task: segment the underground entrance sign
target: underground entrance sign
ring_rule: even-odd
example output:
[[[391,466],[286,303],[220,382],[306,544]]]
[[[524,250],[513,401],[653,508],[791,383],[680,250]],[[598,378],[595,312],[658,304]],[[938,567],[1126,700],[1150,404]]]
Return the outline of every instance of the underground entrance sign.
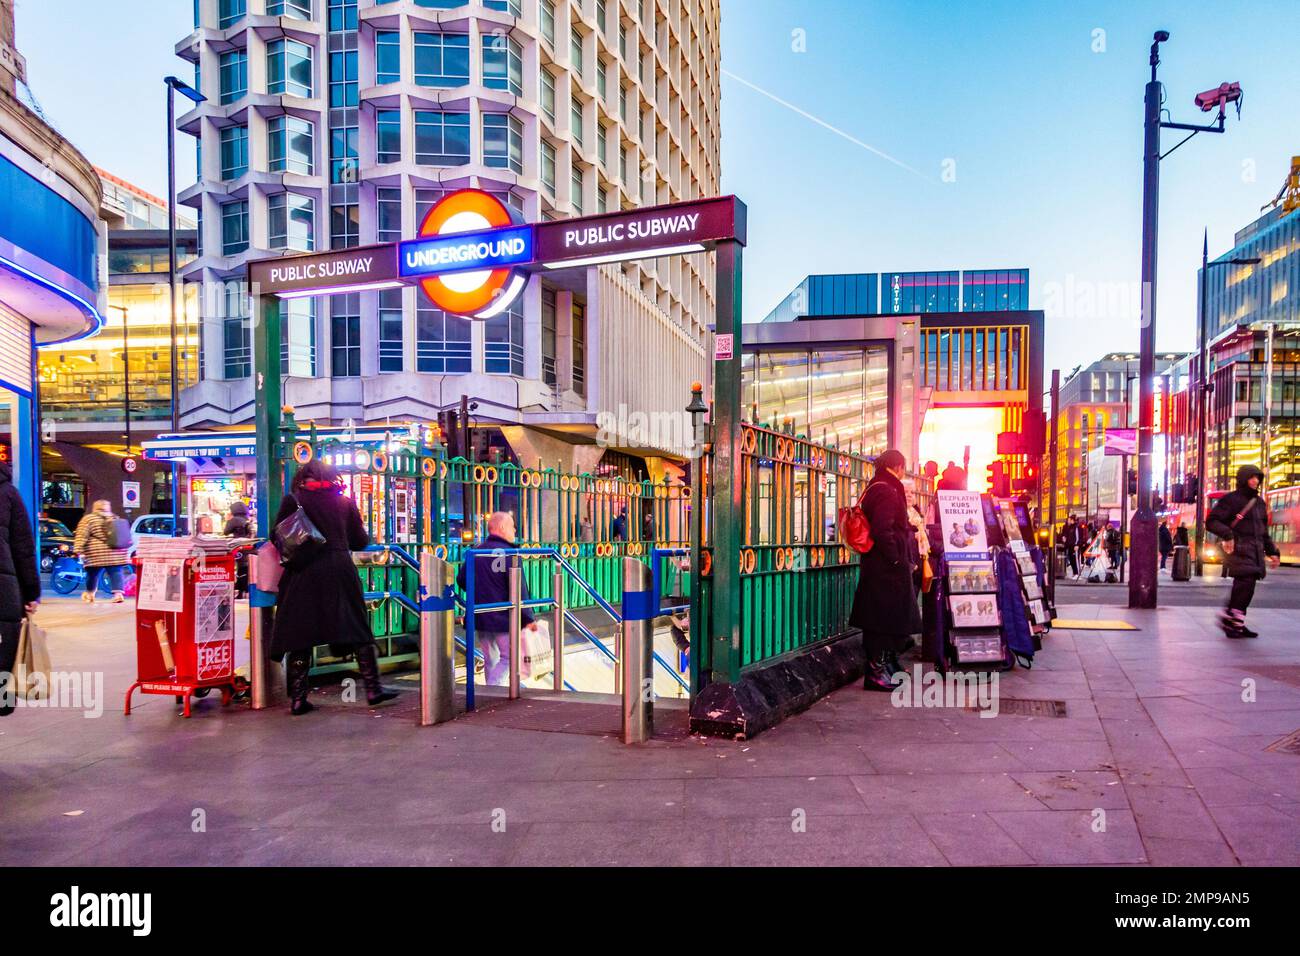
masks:
[[[419,237],[404,242],[252,262],[248,267],[252,294],[286,297],[394,287],[418,283],[434,304],[449,312],[485,319],[504,310],[520,294],[531,272],[704,251],[723,241],[746,242],[745,206],[733,195],[541,223],[524,223],[491,193],[470,189],[453,192],[434,205],[420,225]]]

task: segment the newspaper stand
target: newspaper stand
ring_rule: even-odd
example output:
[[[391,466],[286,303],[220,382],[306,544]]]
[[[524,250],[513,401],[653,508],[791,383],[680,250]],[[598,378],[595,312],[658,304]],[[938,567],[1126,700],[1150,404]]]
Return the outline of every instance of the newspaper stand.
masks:
[[[251,542],[244,539],[214,538],[189,538],[142,542],[135,561],[139,586],[136,611],[137,679],[126,692],[124,714],[131,714],[131,696],[137,688],[141,693],[176,697],[183,705],[183,717],[191,717],[191,696],[206,696],[212,687],[221,689],[223,707],[246,686],[245,678],[235,676],[235,580],[238,551]]]

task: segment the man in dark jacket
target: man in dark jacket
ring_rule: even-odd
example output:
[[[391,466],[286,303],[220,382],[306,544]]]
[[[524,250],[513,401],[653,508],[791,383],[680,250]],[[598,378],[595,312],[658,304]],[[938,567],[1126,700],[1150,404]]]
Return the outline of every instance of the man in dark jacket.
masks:
[[[1070,514],[1062,529],[1061,540],[1066,560],[1070,568],[1072,576],[1077,577],[1079,572],[1078,561],[1079,536],[1080,532],[1078,520],[1074,514]]]
[[[1236,490],[1221,498],[1206,518],[1206,529],[1221,539],[1227,573],[1233,578],[1232,590],[1220,623],[1228,638],[1255,638],[1258,633],[1245,627],[1245,617],[1258,581],[1266,576],[1265,557],[1270,558],[1275,568],[1280,564],[1280,553],[1269,535],[1267,506],[1258,492],[1264,473],[1256,466],[1244,465],[1237,471]]]
[[[5,716],[13,710],[7,687],[16,659],[20,631],[24,616],[35,612],[40,599],[41,587],[36,558],[36,548],[30,518],[18,490],[13,486],[11,469],[8,463],[0,463],[0,716]]]
[[[486,684],[506,685],[510,666],[509,610],[481,612],[475,616],[475,643],[484,655]],[[503,554],[480,554],[475,557],[475,584],[473,604],[493,604],[509,602],[509,558]],[[514,517],[510,512],[495,512],[488,519],[488,536],[476,546],[476,550],[503,550],[515,548],[516,531]],[[537,624],[527,607],[520,610],[521,627],[536,630]],[[467,586],[467,563],[463,563],[456,580],[463,591]],[[530,600],[527,585],[521,576],[521,602]]]
[[[866,668],[864,689],[892,691],[891,673],[898,669],[897,655],[905,649],[911,636],[921,631],[922,625],[909,558],[914,532],[907,513],[906,494],[902,481],[906,463],[901,452],[891,449],[876,458],[874,475],[859,504],[870,526],[873,548],[862,556],[859,577],[849,621],[862,631]]]
[[[1174,548],[1174,541],[1172,532],[1169,527],[1167,519],[1162,519],[1158,529],[1158,548],[1160,555],[1159,570],[1164,571],[1169,557]]]

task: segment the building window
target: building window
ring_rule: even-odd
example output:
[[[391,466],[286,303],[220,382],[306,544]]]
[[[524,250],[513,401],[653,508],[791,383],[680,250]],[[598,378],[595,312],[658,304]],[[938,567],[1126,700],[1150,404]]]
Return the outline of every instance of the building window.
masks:
[[[268,201],[268,244],[271,249],[314,251],[315,210],[313,198],[290,193],[280,193],[270,197]]]
[[[571,321],[572,367],[572,390],[579,395],[585,395],[586,335],[585,305],[575,301],[572,306]]]
[[[543,68],[540,74],[541,104],[544,114],[554,127],[556,121],[555,108],[555,86],[553,74]]]
[[[570,128],[572,137],[576,145],[580,148],[583,146],[583,107],[581,102],[576,96],[571,99]]]
[[[246,378],[251,375],[251,331],[248,321],[244,318],[225,318],[223,322],[223,355],[224,375],[225,379],[237,379]]]
[[[359,245],[359,206],[355,204],[342,204],[331,207],[331,249],[351,248]]]
[[[243,176],[248,170],[248,129],[245,125],[223,128],[220,133],[221,163],[221,180],[226,181]]]
[[[489,374],[523,375],[524,365],[523,311],[521,303],[517,299],[506,311],[485,321],[484,326],[485,345],[484,370]]]
[[[414,34],[414,76],[416,84],[431,87],[454,87],[469,83],[469,38],[466,34],[418,32]]]
[[[329,0],[329,6],[328,27],[331,32],[352,31],[357,30],[357,0]]]
[[[358,103],[358,63],[356,51],[343,51],[330,53],[329,99],[331,108],[341,108],[356,107]]]
[[[376,83],[380,85],[399,82],[401,78],[400,59],[400,33],[396,31],[381,30],[376,32],[375,60]]]
[[[470,372],[472,367],[471,336],[471,320],[443,312],[420,298],[416,316],[417,352],[417,371],[424,372],[454,374]]]
[[[314,128],[311,122],[282,114],[271,119],[268,124],[268,169],[273,172],[287,172],[309,175],[314,174]]]
[[[607,130],[605,126],[598,122],[597,125],[597,156],[599,161],[602,165],[606,165],[607,147]]]
[[[500,33],[483,36],[483,85],[488,88],[508,91],[517,96],[522,96],[522,59],[519,44]]]
[[[269,94],[285,94],[308,98],[312,97],[312,51],[309,46],[293,40],[281,39],[270,42],[267,47],[267,88]]]
[[[580,167],[574,165],[571,170],[570,194],[570,198],[574,211],[578,215],[583,215],[583,172]]]
[[[376,190],[377,221],[376,242],[399,242],[402,234],[402,214],[401,189],[396,187],[381,187]]]
[[[541,180],[545,188],[554,196],[556,189],[556,152],[554,146],[543,139],[541,143]]]
[[[358,170],[357,151],[358,132],[355,126],[332,128],[330,144],[331,154],[331,183],[356,183]]]
[[[350,293],[330,296],[331,320],[331,373],[333,377],[359,377],[361,373],[360,308],[360,293]]]
[[[522,17],[522,9],[520,0],[483,0],[485,7],[489,9],[507,13],[515,17]]]
[[[415,193],[415,222],[417,227],[422,224],[431,209],[443,196],[443,191],[438,189],[424,188],[416,188]]]
[[[571,27],[570,44],[570,53],[572,69],[576,76],[581,79],[583,71],[583,38],[581,32],[575,27]]]
[[[245,96],[247,92],[248,71],[247,66],[247,51],[237,50],[222,54],[220,60],[220,103],[223,105],[231,103]]]
[[[297,298],[282,301],[280,341],[281,374],[299,377],[314,377],[316,373],[316,349],[315,300],[311,298]]]
[[[557,353],[556,294],[554,290],[543,288],[541,296],[541,361],[543,382],[551,387],[558,383],[557,366]]]
[[[415,114],[415,127],[416,163],[424,165],[452,166],[467,164],[470,160],[470,129],[468,113],[444,113],[418,110]]]
[[[311,0],[268,0],[266,11],[268,15],[286,16],[303,20],[311,20]]]
[[[378,368],[379,372],[401,372],[403,368],[403,290],[399,289],[383,290],[378,293],[379,355]]]
[[[218,29],[226,29],[244,17],[246,13],[246,0],[219,0],[218,9]]]
[[[598,96],[603,103],[607,98],[607,74],[605,61],[598,57],[596,62],[597,72],[597,84]]]
[[[248,201],[239,201],[226,204],[222,207],[222,256],[232,256],[247,251],[249,244]]]
[[[539,19],[542,37],[554,48],[555,42],[555,10],[553,0],[539,0]]]
[[[400,110],[395,109],[376,110],[376,129],[377,163],[384,164],[401,162]]]
[[[522,151],[522,123],[517,118],[503,114],[484,113],[483,118],[483,143],[484,165],[494,168],[508,169],[521,174],[523,170]]]

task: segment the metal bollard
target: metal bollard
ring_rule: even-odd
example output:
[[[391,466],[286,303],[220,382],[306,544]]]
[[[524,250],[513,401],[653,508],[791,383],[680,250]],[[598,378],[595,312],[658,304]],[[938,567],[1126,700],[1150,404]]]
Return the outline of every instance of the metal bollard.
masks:
[[[654,591],[651,569],[636,558],[623,558],[622,642],[620,668],[622,679],[622,739],[625,744],[644,742],[653,736],[653,620],[657,613],[658,596]]]
[[[553,575],[553,592],[554,602],[552,626],[553,648],[553,690],[558,691],[564,690],[563,663],[565,611],[565,575],[563,571],[556,571]]]
[[[420,726],[429,726],[455,718],[454,691],[455,682],[454,659],[454,625],[453,567],[427,550],[420,560]],[[474,676],[470,662],[470,679]]]
[[[273,608],[276,601],[276,593],[259,589],[257,572],[258,562],[256,552],[248,555],[250,653],[249,672],[251,707],[255,710],[266,709],[279,701],[280,695],[276,689],[284,689],[283,669],[279,663],[267,658],[268,632],[273,622]]]
[[[508,576],[509,599],[511,606],[509,612],[509,676],[508,699],[516,699],[520,697],[521,645],[520,633],[521,629],[522,577],[519,555],[512,555]]]

